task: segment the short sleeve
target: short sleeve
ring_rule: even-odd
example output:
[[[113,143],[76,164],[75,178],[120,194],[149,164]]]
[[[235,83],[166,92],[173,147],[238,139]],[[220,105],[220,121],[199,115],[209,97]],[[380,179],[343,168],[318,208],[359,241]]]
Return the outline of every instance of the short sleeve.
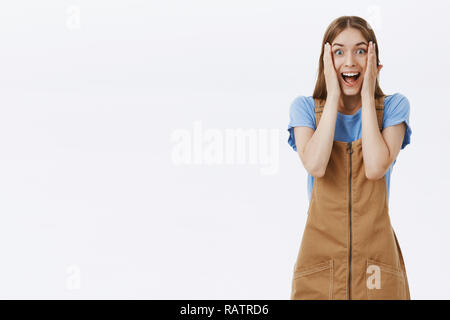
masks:
[[[312,97],[300,96],[293,100],[291,105],[289,114],[290,120],[288,125],[288,129],[289,134],[288,143],[293,149],[293,150],[297,152],[297,150],[294,133],[294,127],[301,126],[311,127],[314,131],[315,129],[314,99],[311,103]]]
[[[389,102],[385,104],[385,108],[383,116],[383,129],[387,127],[396,125],[405,121],[406,129],[401,149],[404,149],[410,142],[410,137],[412,133],[409,120],[410,110],[410,104],[408,99],[403,95],[399,93],[395,93],[395,94],[389,97]]]

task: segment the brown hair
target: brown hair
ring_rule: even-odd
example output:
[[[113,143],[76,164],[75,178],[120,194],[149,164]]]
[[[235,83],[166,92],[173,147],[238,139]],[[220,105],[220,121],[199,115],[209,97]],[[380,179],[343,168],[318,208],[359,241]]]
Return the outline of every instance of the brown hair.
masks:
[[[347,28],[354,28],[359,30],[367,41],[372,41],[376,44],[375,51],[376,51],[377,67],[380,64],[378,51],[379,47],[374,31],[364,18],[356,16],[342,16],[332,21],[325,32],[322,42],[322,46],[319,61],[318,75],[313,95],[313,98],[322,99],[326,99],[327,95],[326,85],[324,73],[324,64],[323,60],[325,43],[327,42],[331,45],[333,40],[344,30]],[[385,95],[384,94],[380,87],[377,78],[375,88],[375,98],[379,98]]]

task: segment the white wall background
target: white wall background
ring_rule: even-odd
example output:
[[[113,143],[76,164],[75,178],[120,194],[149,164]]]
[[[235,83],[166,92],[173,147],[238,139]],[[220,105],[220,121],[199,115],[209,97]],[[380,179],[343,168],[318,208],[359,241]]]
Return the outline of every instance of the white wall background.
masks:
[[[333,19],[342,15],[359,15],[371,23],[376,32],[383,68],[379,78],[384,93],[402,92],[411,102],[411,144],[401,151],[391,179],[390,215],[404,254],[412,299],[450,299],[449,214],[449,101],[449,1],[236,1],[52,0],[3,2],[0,6],[0,298],[117,299],[289,299],[293,268],[307,216],[306,172],[297,155],[287,144],[288,106],[297,95],[312,95],[323,33]],[[201,139],[225,137],[226,130],[258,130],[275,138],[269,143],[270,167],[261,155],[252,163],[246,159],[243,164],[175,164],[176,136],[182,132],[205,148],[209,143],[194,137],[196,122],[203,128]],[[225,150],[227,156],[241,155]],[[264,173],[268,165],[273,174]]]

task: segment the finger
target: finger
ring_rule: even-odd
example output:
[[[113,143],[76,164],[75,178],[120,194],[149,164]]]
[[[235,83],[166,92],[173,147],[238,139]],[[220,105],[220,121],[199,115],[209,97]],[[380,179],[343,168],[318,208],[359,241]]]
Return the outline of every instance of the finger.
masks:
[[[370,69],[371,59],[371,42],[369,41],[368,47],[367,58],[366,73],[368,69],[369,70],[370,70],[369,67]]]
[[[374,44],[373,41],[370,41],[369,46],[369,50],[368,65],[368,69],[371,74],[376,74],[377,72],[376,56],[374,48]]]
[[[327,69],[331,69],[332,65],[332,61],[330,49],[330,44],[328,43],[326,43],[326,46],[324,54],[324,63]]]
[[[325,42],[324,58],[325,61],[328,61],[329,57],[329,46],[328,41],[326,44]]]
[[[332,49],[331,44],[329,44],[329,49],[330,63],[333,68],[334,71],[336,71],[334,65],[334,57]]]
[[[373,45],[372,48],[373,61],[373,65],[375,66],[377,65],[376,58],[375,44],[376,45],[373,41],[372,44]]]
[[[370,41],[369,46],[369,61],[372,66],[373,62],[373,55],[374,57],[373,50],[373,43],[374,42]]]

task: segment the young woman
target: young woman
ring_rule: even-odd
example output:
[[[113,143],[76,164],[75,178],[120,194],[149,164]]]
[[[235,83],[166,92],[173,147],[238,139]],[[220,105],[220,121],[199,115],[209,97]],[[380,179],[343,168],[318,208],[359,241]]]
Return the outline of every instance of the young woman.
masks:
[[[379,86],[378,75],[382,67],[378,58],[378,46],[374,32],[364,19],[354,16],[343,16],[334,20],[327,29],[323,38],[317,81],[313,96],[298,96],[291,104],[288,142],[298,154],[308,174],[308,191],[309,203],[308,216],[293,274],[291,299],[410,299],[407,275],[399,243],[390,222],[388,205],[390,178],[392,168],[400,151],[410,142],[411,129],[409,125],[409,101],[401,94],[385,95]]]

